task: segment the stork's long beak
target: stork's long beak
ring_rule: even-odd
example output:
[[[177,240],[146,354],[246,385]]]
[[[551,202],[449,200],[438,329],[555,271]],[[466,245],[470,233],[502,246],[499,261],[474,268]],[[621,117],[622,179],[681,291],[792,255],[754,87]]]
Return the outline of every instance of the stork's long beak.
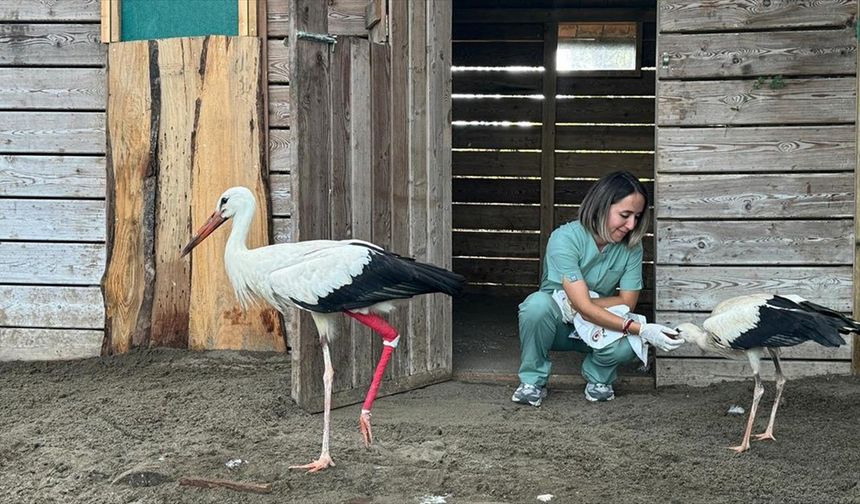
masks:
[[[186,255],[210,234],[228,219],[222,216],[220,210],[214,212],[192,238],[186,246],[181,250],[181,258]]]

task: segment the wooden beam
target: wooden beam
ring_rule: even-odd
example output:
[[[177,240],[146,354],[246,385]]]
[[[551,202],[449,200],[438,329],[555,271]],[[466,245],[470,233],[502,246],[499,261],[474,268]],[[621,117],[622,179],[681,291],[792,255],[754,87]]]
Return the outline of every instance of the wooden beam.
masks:
[[[101,0],[100,18],[101,22],[101,43],[117,42],[120,41],[120,31],[121,27],[120,10],[120,4],[121,0]]]
[[[854,219],[854,235],[855,239],[854,250],[854,259],[852,279],[853,291],[853,302],[852,306],[854,319],[857,319],[860,314],[860,262],[858,259],[860,252],[860,219],[860,201],[857,196],[860,191],[860,178],[857,173],[857,167],[860,166],[860,151],[855,147],[856,164],[854,172],[855,196]],[[860,375],[860,335],[855,333],[853,336],[853,347],[851,368],[853,375]],[[860,122],[860,108],[855,105],[855,135],[857,135],[857,145],[860,144],[860,131],[857,127]],[[855,76],[855,85],[857,85],[857,92],[860,93],[860,85]],[[860,68],[860,53],[858,53],[858,68]],[[860,16],[860,4],[858,4],[857,12]]]

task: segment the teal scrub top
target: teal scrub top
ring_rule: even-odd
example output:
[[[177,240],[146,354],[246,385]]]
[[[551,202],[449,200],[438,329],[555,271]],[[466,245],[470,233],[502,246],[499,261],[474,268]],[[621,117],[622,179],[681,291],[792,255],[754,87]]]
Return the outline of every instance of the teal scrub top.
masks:
[[[560,226],[551,235],[548,241],[540,286],[540,290],[549,293],[562,289],[562,280],[566,277],[571,281],[584,280],[590,290],[596,292],[602,297],[614,296],[616,289],[627,291],[637,291],[642,289],[642,271],[643,249],[641,242],[632,248],[623,243],[609,243],[600,252],[593,237],[578,220]]]

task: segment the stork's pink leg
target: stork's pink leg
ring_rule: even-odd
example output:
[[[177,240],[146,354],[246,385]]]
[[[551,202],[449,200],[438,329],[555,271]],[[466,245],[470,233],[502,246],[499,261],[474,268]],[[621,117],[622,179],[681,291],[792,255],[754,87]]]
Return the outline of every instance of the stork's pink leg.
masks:
[[[739,446],[731,447],[736,453],[741,453],[748,450],[750,446],[750,440],[751,432],[755,419],[759,402],[763,394],[764,390],[758,370],[757,369],[754,375],[755,381],[755,386],[752,403],[746,428],[742,442]]]
[[[773,430],[776,413],[781,400],[781,396],[783,391],[786,380],[782,372],[778,349],[768,348],[770,353],[775,367],[776,377],[776,394],[769,421],[765,432],[753,436],[752,439],[757,441],[762,440],[775,440],[773,434]]]
[[[316,472],[335,465],[330,456],[329,449],[331,397],[333,377],[334,373],[328,345],[328,338],[323,335],[320,338],[322,348],[325,368],[323,377],[324,381],[324,426],[322,442],[321,455],[317,460],[305,465],[293,466],[289,466],[290,469],[306,469],[310,472]]]
[[[377,333],[383,338],[383,350],[364,402],[359,420],[361,434],[367,448],[372,444],[371,410],[379,388],[383,375],[391,356],[399,341],[399,333],[382,318],[375,314],[367,314],[345,311],[345,314],[357,320]]]

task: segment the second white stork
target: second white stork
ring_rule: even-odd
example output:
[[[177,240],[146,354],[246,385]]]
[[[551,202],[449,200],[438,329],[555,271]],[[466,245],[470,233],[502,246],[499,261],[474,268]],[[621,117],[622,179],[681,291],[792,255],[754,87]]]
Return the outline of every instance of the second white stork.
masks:
[[[754,393],[745,432],[741,444],[731,448],[740,454],[749,449],[751,434],[759,402],[764,392],[760,372],[760,361],[766,349],[774,362],[776,377],[776,395],[765,432],[752,437],[756,440],[774,440],[773,433],[774,421],[786,380],[782,370],[779,355],[780,348],[811,341],[827,347],[837,347],[846,343],[841,335],[860,331],[860,323],[836,311],[793,295],[755,294],[735,297],[719,303],[703,323],[702,328],[690,323],[681,324],[676,329],[683,340],[697,344],[703,350],[734,359],[748,359],[755,379]]]
[[[254,195],[246,187],[234,187],[225,191],[219,198],[214,212],[181,252],[183,257],[228,219],[233,219],[233,226],[226,245],[224,259],[228,276],[242,307],[260,298],[282,312],[291,306],[310,312],[318,330],[324,361],[324,427],[320,458],[309,464],[291,467],[315,472],[334,465],[329,452],[330,415],[332,383],[334,372],[328,347],[334,338],[335,319],[344,314],[371,328],[383,338],[383,350],[359,417],[360,430],[367,446],[372,442],[370,412],[390,356],[399,341],[399,333],[377,314],[389,312],[393,307],[390,301],[438,291],[453,296],[461,291],[465,282],[462,276],[439,267],[396,255],[368,242],[357,240],[320,240],[278,244],[251,249],[247,247],[246,240],[256,206]]]

